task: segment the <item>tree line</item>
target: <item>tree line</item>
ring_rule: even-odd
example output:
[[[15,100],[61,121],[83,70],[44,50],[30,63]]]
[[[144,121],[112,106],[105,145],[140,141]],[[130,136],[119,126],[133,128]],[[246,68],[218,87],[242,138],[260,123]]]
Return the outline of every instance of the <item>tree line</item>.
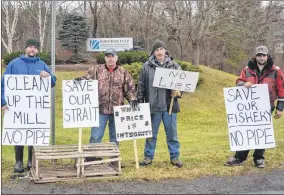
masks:
[[[83,31],[87,37],[100,38],[109,37],[133,37],[134,45],[140,47],[149,52],[153,41],[158,38],[164,41],[170,54],[175,58],[189,61],[196,65],[201,64],[233,73],[239,71],[253,55],[254,48],[259,45],[267,45],[271,54],[275,58],[276,64],[283,67],[284,56],[283,52],[284,34],[284,1],[239,0],[231,1],[208,1],[204,0],[194,1],[165,1],[149,0],[146,1],[58,1],[56,8],[56,33],[60,32],[67,16],[74,15],[82,16],[86,25],[87,34]],[[26,39],[32,37],[37,38],[41,44],[40,50],[49,51],[51,35],[51,1],[2,1],[1,11],[2,17],[2,54],[22,50]],[[61,36],[57,35],[60,45],[64,45]]]

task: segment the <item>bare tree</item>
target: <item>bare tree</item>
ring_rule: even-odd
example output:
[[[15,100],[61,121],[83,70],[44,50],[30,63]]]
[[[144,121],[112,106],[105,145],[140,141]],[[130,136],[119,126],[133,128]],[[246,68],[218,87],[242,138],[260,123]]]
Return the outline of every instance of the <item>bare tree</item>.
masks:
[[[98,10],[98,3],[96,0],[93,4],[92,1],[89,1],[89,4],[91,12],[93,16],[93,26],[92,37],[95,37],[93,38],[97,37],[98,23],[98,19],[99,15]]]
[[[50,18],[50,8],[51,2],[49,1],[33,1],[31,2],[23,2],[23,4],[32,16],[36,21],[38,25],[39,38],[40,42],[40,50],[42,51],[44,47],[45,42],[45,38],[47,26],[48,19]]]
[[[214,8],[215,1],[208,1],[200,0],[202,1],[198,1],[196,6],[197,10],[197,14],[190,18],[193,20],[189,22],[194,25],[194,28],[190,28],[189,40],[190,38],[191,40],[194,53],[194,65],[199,65],[200,55],[200,51],[201,47],[200,47],[205,36],[208,32],[209,26],[210,26]],[[193,12],[190,13],[193,14]]]
[[[2,5],[1,10],[3,14],[4,12],[4,17],[2,17],[2,23],[5,28],[5,31],[2,30],[1,33],[2,35],[1,40],[7,52],[10,53],[13,51],[13,41],[15,40],[14,36],[16,31],[16,27],[18,22],[20,9],[20,6],[18,2],[5,1],[1,1]],[[6,36],[2,36],[4,35],[4,32],[6,32]],[[6,37],[6,40],[3,38]]]
[[[259,0],[217,1],[198,0],[192,1],[164,1],[160,0],[136,1],[106,1],[88,0],[87,4],[88,8],[85,13],[85,2],[67,2],[60,1],[57,5],[57,20],[56,28],[59,27],[65,14],[75,12],[81,15],[87,15],[92,36],[95,37],[133,37],[134,43],[150,51],[152,42],[158,38],[166,42],[167,48],[172,56],[194,62],[195,65],[203,64],[226,71],[234,71],[241,66],[243,66],[252,54],[254,47],[259,44],[267,44],[271,52],[276,43],[284,43],[284,37],[283,31],[284,22],[283,1],[267,1],[264,7]],[[39,37],[43,49],[47,47],[50,34],[48,27],[51,23],[49,14],[50,10],[49,2],[43,1],[35,1],[31,2],[22,1],[21,8],[15,7],[16,3],[6,2],[6,7],[2,7],[2,24],[3,26],[2,37],[3,46],[10,52],[13,44],[14,49],[21,49],[25,39],[30,36]],[[18,17],[20,10],[23,17]],[[276,59],[281,59],[281,56]]]

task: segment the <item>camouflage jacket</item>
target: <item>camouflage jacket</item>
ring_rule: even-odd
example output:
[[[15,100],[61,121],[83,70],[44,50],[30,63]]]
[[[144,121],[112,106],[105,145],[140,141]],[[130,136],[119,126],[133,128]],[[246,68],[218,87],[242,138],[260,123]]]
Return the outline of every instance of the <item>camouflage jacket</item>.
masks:
[[[89,80],[98,80],[99,103],[99,107],[100,113],[109,114],[113,114],[113,106],[117,106],[124,105],[124,96],[129,102],[137,99],[135,95],[135,84],[133,79],[129,72],[122,67],[117,65],[114,70],[110,72],[105,64],[103,65],[96,65],[88,70],[87,74],[82,77],[82,79]]]

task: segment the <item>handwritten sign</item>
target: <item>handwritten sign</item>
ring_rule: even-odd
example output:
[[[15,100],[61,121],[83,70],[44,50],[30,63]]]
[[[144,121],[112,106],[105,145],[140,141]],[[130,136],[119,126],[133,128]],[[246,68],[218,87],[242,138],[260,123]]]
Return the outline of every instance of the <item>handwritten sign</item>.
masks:
[[[227,120],[228,124],[230,145],[231,151],[237,151],[253,149],[258,149],[271,148],[275,147],[274,131],[273,129],[271,109],[270,106],[269,93],[267,84],[263,84],[259,85],[254,85],[250,88],[240,87],[224,88],[224,93],[227,116]]]
[[[194,92],[198,81],[199,73],[197,72],[192,72],[180,70],[161,68],[156,68],[153,85],[154,87],[170,89],[183,91],[188,92]]]
[[[119,106],[115,106],[114,109],[114,114],[116,130],[116,136],[118,141],[128,140],[132,140],[142,138],[147,138],[152,137],[152,131],[151,120],[149,103],[140,103],[137,109],[133,110],[129,105]]]
[[[4,82],[5,96],[7,104],[9,110],[5,112],[4,117],[2,140],[2,145],[49,145],[50,129],[50,105],[51,85],[51,81],[50,77],[43,78],[39,76],[33,75],[10,75],[6,74],[8,75],[4,75]]]
[[[74,128],[79,127],[77,128],[88,127],[95,127],[99,126],[99,114],[98,91],[98,80],[83,80],[78,82],[71,80],[62,80],[63,102],[63,128]]]

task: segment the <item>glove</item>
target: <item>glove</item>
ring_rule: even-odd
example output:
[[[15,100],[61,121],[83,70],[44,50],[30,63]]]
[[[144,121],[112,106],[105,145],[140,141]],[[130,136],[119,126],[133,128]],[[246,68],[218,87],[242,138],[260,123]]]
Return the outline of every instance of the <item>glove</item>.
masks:
[[[133,111],[135,108],[136,110],[139,104],[138,100],[134,100],[129,102],[131,107],[132,107]]]
[[[83,79],[80,77],[76,78],[74,80],[75,82],[79,82]]]
[[[180,97],[181,96],[181,92],[178,90],[172,90],[171,95],[173,97]]]

